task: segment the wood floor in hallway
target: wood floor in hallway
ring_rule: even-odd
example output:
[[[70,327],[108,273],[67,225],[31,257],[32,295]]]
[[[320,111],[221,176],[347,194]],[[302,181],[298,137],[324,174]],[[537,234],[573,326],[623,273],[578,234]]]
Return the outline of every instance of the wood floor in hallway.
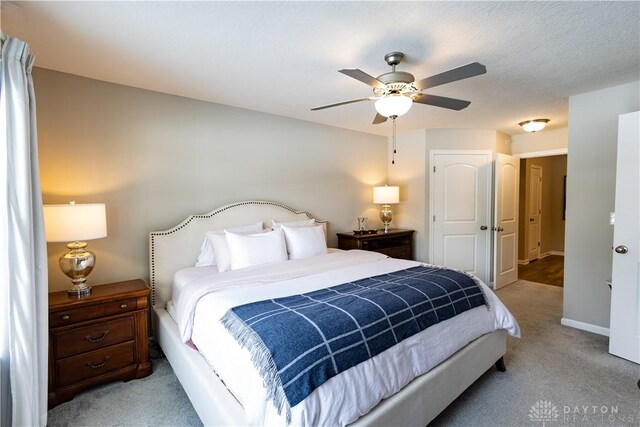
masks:
[[[533,261],[526,265],[520,265],[518,268],[518,279],[556,286],[563,287],[564,265],[564,256],[551,255],[540,259]]]

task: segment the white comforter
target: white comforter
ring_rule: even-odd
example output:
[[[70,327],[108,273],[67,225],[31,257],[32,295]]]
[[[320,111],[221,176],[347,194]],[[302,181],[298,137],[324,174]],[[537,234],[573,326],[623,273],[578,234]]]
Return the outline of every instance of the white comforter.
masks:
[[[251,363],[249,352],[239,346],[218,321],[230,308],[246,303],[308,292],[354,280],[420,265],[416,262],[389,258],[375,252],[347,251],[275,264],[253,267],[217,274],[197,274],[193,280],[174,289],[174,302],[179,329],[184,342],[191,340],[229,389],[244,407],[248,425],[286,425],[284,414],[278,414],[267,395],[261,379]],[[417,376],[423,374],[478,337],[498,329],[506,329],[511,336],[520,336],[519,328],[514,318],[488,287],[482,285],[491,308],[477,307],[453,318],[437,324],[405,340],[384,352],[332,378],[315,390],[301,403],[291,408],[291,425],[345,425],[354,421],[371,410],[379,401],[396,393]]]

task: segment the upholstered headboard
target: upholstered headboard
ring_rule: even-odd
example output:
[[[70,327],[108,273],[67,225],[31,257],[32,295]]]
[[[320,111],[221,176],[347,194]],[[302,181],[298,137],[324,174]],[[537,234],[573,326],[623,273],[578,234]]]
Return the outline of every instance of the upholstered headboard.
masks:
[[[327,221],[317,220],[307,212],[294,209],[280,203],[268,201],[242,201],[223,206],[205,214],[191,215],[179,224],[167,230],[151,232],[149,238],[150,280],[152,305],[163,307],[171,297],[173,275],[178,270],[193,266],[196,262],[205,233],[210,230],[250,224],[262,221],[266,227],[270,226],[272,218],[279,222],[313,219],[318,223],[326,225]]]

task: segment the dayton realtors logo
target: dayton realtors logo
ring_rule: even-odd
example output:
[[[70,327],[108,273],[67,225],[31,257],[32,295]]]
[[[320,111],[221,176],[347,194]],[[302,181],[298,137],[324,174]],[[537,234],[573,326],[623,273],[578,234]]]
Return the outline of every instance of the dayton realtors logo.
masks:
[[[565,405],[559,408],[551,402],[546,400],[540,400],[530,407],[529,412],[529,419],[534,422],[541,422],[543,427],[552,422],[561,421],[562,426],[570,423],[583,425],[587,424],[608,425],[617,425],[621,423],[627,423],[635,425],[638,422],[640,413],[635,415],[620,413],[618,406],[590,405],[569,406]]]
[[[538,422],[542,422],[543,427],[549,422],[556,421],[560,416],[560,412],[558,408],[552,403],[545,400],[541,400],[532,405],[529,411],[529,417],[531,421]]]

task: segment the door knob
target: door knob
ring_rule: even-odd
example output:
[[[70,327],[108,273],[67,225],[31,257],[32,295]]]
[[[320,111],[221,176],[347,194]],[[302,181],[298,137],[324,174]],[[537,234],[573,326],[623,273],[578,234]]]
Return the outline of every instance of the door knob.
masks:
[[[619,254],[625,254],[628,252],[628,248],[624,245],[620,245],[614,248],[615,252]]]
[[[530,218],[529,220],[530,222],[534,222],[535,220],[535,218]]]
[[[481,228],[479,229],[483,230],[487,230],[487,226],[485,225],[483,225],[479,227]]]

